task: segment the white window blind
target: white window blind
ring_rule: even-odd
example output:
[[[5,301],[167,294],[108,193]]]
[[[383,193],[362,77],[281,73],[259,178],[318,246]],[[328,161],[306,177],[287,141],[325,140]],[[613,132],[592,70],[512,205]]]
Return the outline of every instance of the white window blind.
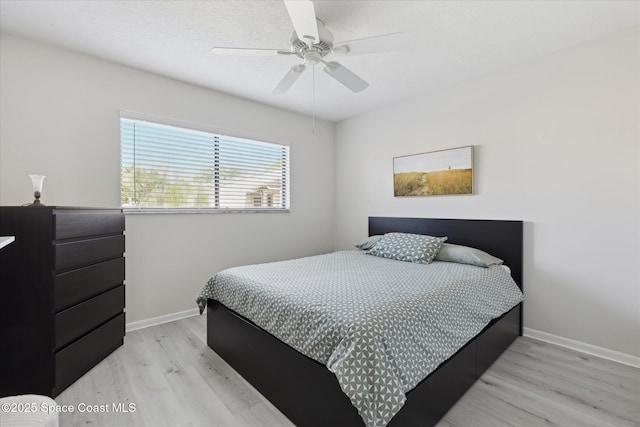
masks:
[[[164,209],[203,209],[257,211],[289,210],[289,146],[232,137],[145,121],[121,118],[121,207],[145,210]]]

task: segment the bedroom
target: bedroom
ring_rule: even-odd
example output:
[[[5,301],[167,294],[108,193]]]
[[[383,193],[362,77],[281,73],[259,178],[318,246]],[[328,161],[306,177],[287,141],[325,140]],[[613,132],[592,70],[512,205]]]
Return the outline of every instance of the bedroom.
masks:
[[[300,105],[298,113],[228,93],[210,89],[151,72],[97,58],[98,54],[75,52],[72,33],[57,41],[45,30],[56,24],[27,7],[17,16],[11,14],[12,2],[2,1],[0,61],[0,206],[27,204],[31,190],[28,174],[45,174],[43,203],[64,206],[120,206],[120,110],[127,110],[239,132],[291,145],[291,211],[286,214],[254,215],[126,215],[126,310],[128,331],[197,314],[194,300],[209,276],[227,267],[313,255],[348,248],[366,236],[368,216],[504,219],[524,220],[524,335],[638,367],[640,350],[640,179],[638,4],[634,2],[575,3],[603,8],[595,15],[571,15],[581,27],[561,40],[570,40],[562,47],[532,55],[545,41],[519,40],[531,55],[500,64],[501,58],[490,58],[498,49],[480,52],[501,66],[459,77],[446,71],[423,95],[417,91],[409,99],[388,98],[385,105],[341,120],[317,118],[312,122],[311,76],[305,76],[294,86]],[[473,144],[476,193],[471,196],[428,198],[393,198],[392,167],[393,157]],[[65,13],[96,24],[94,39],[112,38],[122,46],[130,20],[99,27],[97,17],[72,4]],[[338,107],[325,93],[338,93],[345,105],[358,104],[366,94],[341,93],[336,84],[320,72],[316,96],[318,108]],[[204,63],[220,67],[224,59],[210,54],[215,42],[230,44],[234,40],[233,25],[217,22],[223,33],[210,28],[205,34],[211,39],[202,55]],[[398,29],[383,13],[368,15],[380,29],[363,26],[355,38]],[[453,8],[423,17],[438,28],[458,23]],[[290,27],[283,5],[275,5],[282,15],[276,23],[287,30],[269,32],[275,43],[286,42]],[[378,58],[343,63],[367,77]],[[497,14],[496,19],[512,17],[510,31],[526,20],[514,9]],[[317,2],[318,16],[340,22],[327,3]],[[358,2],[344,3],[351,21],[367,9]],[[165,29],[162,21],[149,24],[179,40],[181,28]],[[138,49],[150,49],[155,35],[140,34]],[[261,96],[268,100],[276,80],[261,83]],[[497,33],[490,43],[516,38],[519,33]],[[12,25],[31,16],[33,33],[20,34],[29,27]],[[269,63],[275,74],[282,75],[290,64]],[[68,42],[71,50],[54,46]],[[580,40],[582,30],[591,36]]]

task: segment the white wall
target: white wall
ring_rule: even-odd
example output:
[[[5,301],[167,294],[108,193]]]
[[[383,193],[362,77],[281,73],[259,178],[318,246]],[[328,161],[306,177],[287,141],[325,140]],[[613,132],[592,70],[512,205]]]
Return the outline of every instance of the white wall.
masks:
[[[516,219],[526,220],[524,257],[525,327],[634,356],[640,356],[640,32],[637,28],[562,51],[530,63],[476,79],[336,124],[336,248],[348,248],[367,234],[367,216],[405,216],[455,218]],[[393,198],[392,157],[474,144],[476,195],[403,198]]]
[[[193,308],[195,296],[210,275],[227,266],[320,253],[332,249],[334,233],[336,248],[346,248],[365,235],[367,215],[468,218],[525,219],[525,326],[530,328],[640,357],[640,130],[639,31],[635,29],[570,49],[525,65],[480,78],[339,123],[335,128],[330,123],[316,122],[316,135],[311,134],[310,118],[4,34],[0,38],[0,205],[17,205],[31,201],[30,173],[45,173],[43,202],[52,205],[119,206],[119,109],[124,109],[206,125],[292,145],[292,209],[290,214],[166,215],[127,216],[127,321],[132,322]],[[394,198],[392,188],[392,157],[471,144],[475,146],[477,195],[424,198]]]
[[[316,120],[315,134],[311,134],[311,118],[82,55],[2,34],[0,43],[0,205],[17,205],[30,202],[32,195],[29,173],[44,173],[43,204],[119,207],[120,152],[119,113],[121,109],[200,124],[242,136],[291,145],[291,213],[234,214],[128,215],[126,221],[127,322],[133,322],[195,308],[195,298],[210,276],[228,266],[321,253],[332,250],[334,209],[333,124]]]

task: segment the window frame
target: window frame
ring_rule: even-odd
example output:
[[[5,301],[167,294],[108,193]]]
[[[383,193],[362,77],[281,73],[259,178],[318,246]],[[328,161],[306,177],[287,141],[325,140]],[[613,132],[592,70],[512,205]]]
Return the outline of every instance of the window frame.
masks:
[[[120,137],[120,187],[119,191],[120,207],[125,214],[183,214],[206,213],[220,214],[239,213],[291,213],[291,184],[290,179],[291,145],[276,142],[263,138],[231,131],[222,131],[203,125],[128,111],[121,110],[118,122]],[[204,207],[155,207],[133,206],[123,206],[122,201],[123,168],[122,155],[123,142],[122,137],[122,119],[149,123],[156,125],[173,127],[191,131],[210,133],[216,140],[227,137],[233,139],[275,145],[286,149],[286,165],[282,172],[282,189],[283,207],[266,207],[264,202],[261,207],[226,208],[220,207],[220,165],[219,161],[220,147],[217,143],[214,149],[214,189],[215,207],[210,206]]]

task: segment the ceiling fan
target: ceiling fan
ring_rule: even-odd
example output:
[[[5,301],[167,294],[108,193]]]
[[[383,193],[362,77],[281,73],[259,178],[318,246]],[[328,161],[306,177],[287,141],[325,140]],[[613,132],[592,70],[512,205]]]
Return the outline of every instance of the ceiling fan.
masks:
[[[361,92],[370,85],[366,81],[336,61],[327,61],[326,57],[333,54],[351,55],[381,52],[397,49],[405,42],[405,34],[401,32],[336,43],[332,34],[316,16],[312,1],[294,0],[284,0],[285,5],[294,28],[290,38],[291,47],[287,50],[281,49],[263,49],[247,48],[213,47],[213,53],[221,55],[273,56],[271,55],[294,56],[300,59],[304,62],[293,66],[273,90],[272,94],[285,94],[308,67],[320,64],[324,65],[324,71],[353,92]]]

